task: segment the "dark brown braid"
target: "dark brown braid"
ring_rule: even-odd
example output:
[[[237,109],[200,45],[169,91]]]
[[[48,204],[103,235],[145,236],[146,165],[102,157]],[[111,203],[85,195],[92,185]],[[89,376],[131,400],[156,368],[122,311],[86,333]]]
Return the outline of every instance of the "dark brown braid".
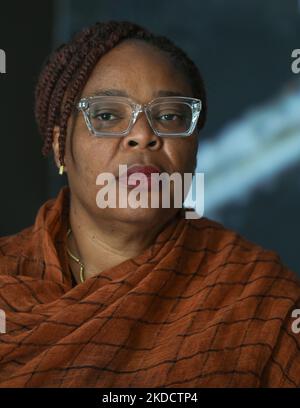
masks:
[[[104,23],[98,22],[91,26],[85,28],[74,35],[69,43],[63,44],[51,53],[44,63],[35,90],[35,116],[39,132],[44,139],[42,152],[45,156],[52,150],[53,132],[54,126],[58,125],[60,129],[59,146],[59,158],[61,165],[64,165],[65,146],[67,130],[67,123],[80,93],[87,81],[92,70],[102,56],[122,41],[126,39],[139,39],[151,44],[163,51],[167,52],[177,65],[186,75],[191,84],[195,97],[201,99],[203,105],[198,125],[198,131],[204,126],[206,119],[206,95],[202,78],[195,64],[184,52],[164,36],[157,36],[140,26],[126,21],[110,21]]]

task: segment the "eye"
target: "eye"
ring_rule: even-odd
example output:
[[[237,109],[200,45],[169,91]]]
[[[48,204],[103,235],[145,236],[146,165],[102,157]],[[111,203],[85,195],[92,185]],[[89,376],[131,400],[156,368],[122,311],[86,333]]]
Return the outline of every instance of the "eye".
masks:
[[[101,121],[109,121],[118,119],[119,118],[112,113],[110,112],[103,112],[101,113],[96,113],[93,115],[93,119],[97,119]]]
[[[157,117],[156,115],[156,120],[163,122],[176,122],[174,121],[180,122],[184,120],[184,115],[180,113],[172,112],[166,112],[164,113],[158,113]]]
[[[164,114],[158,117],[158,120],[169,121],[179,120],[183,118],[182,117],[181,115],[174,114],[168,113],[170,114]]]

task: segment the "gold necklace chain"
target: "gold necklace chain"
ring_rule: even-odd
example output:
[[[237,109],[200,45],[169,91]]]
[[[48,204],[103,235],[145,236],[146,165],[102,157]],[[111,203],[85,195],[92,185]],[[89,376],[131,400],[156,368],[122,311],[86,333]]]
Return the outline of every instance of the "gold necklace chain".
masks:
[[[66,244],[66,249],[69,256],[80,265],[80,280],[82,284],[85,281],[84,274],[85,267],[83,263],[81,262],[79,258],[77,258],[74,254],[73,255]],[[70,227],[67,232],[67,237],[69,237],[69,236],[72,231]]]

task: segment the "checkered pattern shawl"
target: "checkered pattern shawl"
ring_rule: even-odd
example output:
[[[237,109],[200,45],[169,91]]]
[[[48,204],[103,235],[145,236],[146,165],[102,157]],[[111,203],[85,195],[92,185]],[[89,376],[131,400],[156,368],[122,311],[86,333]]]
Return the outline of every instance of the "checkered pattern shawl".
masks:
[[[72,281],[65,245],[70,197],[70,189],[65,185],[56,197],[44,203],[39,210],[34,224],[14,235],[0,238],[0,309],[5,312],[6,333],[0,333],[0,387],[300,387],[300,335],[293,311],[300,308],[300,286],[295,274],[286,267],[275,252],[264,249],[218,223],[205,217],[194,220],[186,220],[181,210],[165,227],[145,251],[76,285]]]

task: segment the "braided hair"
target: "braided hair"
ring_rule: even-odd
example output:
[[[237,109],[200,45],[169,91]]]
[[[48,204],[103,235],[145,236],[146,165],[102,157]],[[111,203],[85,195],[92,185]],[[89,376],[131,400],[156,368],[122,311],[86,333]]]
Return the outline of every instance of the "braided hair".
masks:
[[[189,57],[166,37],[155,35],[139,25],[125,21],[110,21],[106,22],[97,22],[75,34],[69,42],[61,45],[48,56],[44,63],[37,81],[34,95],[35,99],[34,113],[38,129],[44,141],[42,153],[45,157],[51,150],[53,139],[53,130],[55,125],[59,126],[59,164],[64,165],[65,146],[68,120],[74,108],[76,101],[88,79],[91,72],[100,58],[123,40],[128,39],[139,39],[148,43],[167,53],[186,76],[192,87],[195,97],[202,100],[202,111],[197,125],[198,131],[202,128],[206,120],[206,94],[202,78],[197,67]]]

